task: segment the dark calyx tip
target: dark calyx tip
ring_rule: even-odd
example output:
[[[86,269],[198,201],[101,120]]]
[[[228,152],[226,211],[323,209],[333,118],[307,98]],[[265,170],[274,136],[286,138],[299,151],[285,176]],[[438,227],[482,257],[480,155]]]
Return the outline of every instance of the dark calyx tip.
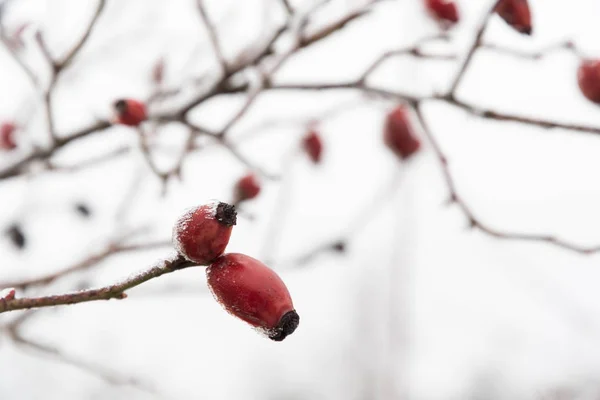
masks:
[[[123,99],[121,99],[114,102],[114,106],[115,110],[119,113],[123,113],[125,112],[127,108],[127,104],[125,100]]]
[[[295,310],[293,310],[286,313],[280,320],[277,326],[269,336],[270,339],[274,341],[282,341],[288,336],[292,334],[297,328],[299,324],[299,316]]]
[[[528,27],[524,27],[519,31],[523,34],[530,36],[532,35],[532,27],[530,26]]]
[[[236,225],[237,219],[237,213],[234,206],[223,202],[220,202],[217,206],[215,218],[221,223],[227,226],[232,226]]]

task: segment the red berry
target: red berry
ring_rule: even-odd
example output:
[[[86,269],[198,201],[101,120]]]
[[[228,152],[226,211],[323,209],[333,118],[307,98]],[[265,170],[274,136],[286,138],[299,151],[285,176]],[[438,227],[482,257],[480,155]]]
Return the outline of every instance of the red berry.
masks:
[[[402,159],[408,158],[420,149],[420,142],[415,134],[410,121],[408,109],[404,106],[398,106],[387,115],[384,130],[384,142],[396,155]]]
[[[11,150],[17,147],[14,136],[15,135],[16,127],[14,123],[8,122],[4,122],[0,127],[0,149],[7,150]]]
[[[600,103],[600,60],[583,60],[579,67],[577,76],[579,88],[586,98],[595,103]]]
[[[201,265],[208,265],[223,253],[229,241],[233,225],[236,225],[236,218],[237,214],[234,206],[221,202],[213,202],[189,210],[179,218],[173,229],[173,242],[175,247],[182,256],[191,261]]]
[[[438,21],[448,26],[458,22],[459,20],[459,16],[458,9],[455,2],[451,0],[425,0],[425,5],[429,13]]]
[[[239,179],[236,185],[235,190],[235,195],[236,203],[239,202],[254,198],[260,193],[261,187],[260,183],[256,177],[253,173],[250,173]]]
[[[532,31],[532,22],[530,8],[527,0],[502,0],[496,7],[495,11],[503,20],[521,34],[531,35]]]
[[[294,308],[290,294],[284,283],[276,273],[261,262],[244,254],[230,253],[217,258],[206,270],[208,285],[216,300],[231,314],[256,327],[274,341],[281,341],[294,332],[299,324],[299,317]]]
[[[322,155],[323,146],[321,138],[319,134],[315,131],[311,129],[306,135],[303,140],[303,147],[306,152],[315,164],[320,163]]]
[[[147,119],[147,115],[146,108],[145,104],[139,101],[131,99],[120,99],[114,103],[114,107],[116,112],[116,121],[121,124],[129,126],[138,126],[142,122]]]

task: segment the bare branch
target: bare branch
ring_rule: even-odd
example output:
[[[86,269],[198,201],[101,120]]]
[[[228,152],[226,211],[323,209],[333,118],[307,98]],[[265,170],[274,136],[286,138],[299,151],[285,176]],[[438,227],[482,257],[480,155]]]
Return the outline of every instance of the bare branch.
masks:
[[[21,333],[16,330],[12,329],[8,331],[8,335],[13,342],[18,346],[24,348],[29,349],[64,364],[71,365],[99,378],[111,385],[120,386],[131,386],[141,390],[153,393],[153,389],[142,383],[139,379],[131,377],[126,377],[117,372],[88,361],[69,355],[57,348],[46,345],[37,341],[25,338]]]
[[[228,69],[229,69],[227,61],[224,57],[221,48],[218,38],[215,26],[210,19],[205,9],[203,0],[197,0],[197,6],[200,16],[205,27],[208,33],[209,39],[213,48],[214,53],[222,70],[223,75],[227,75]]]
[[[47,285],[57,280],[65,277],[73,273],[88,269],[115,255],[123,253],[171,246],[171,241],[159,241],[141,244],[125,245],[115,242],[108,245],[102,250],[79,261],[70,266],[50,273],[42,276],[30,279],[10,282],[0,282],[0,288],[12,288],[24,290],[28,288]]]
[[[567,41],[548,46],[536,52],[532,52],[521,51],[489,43],[480,44],[480,48],[511,56],[518,58],[530,60],[538,60],[557,51],[565,50],[571,52],[577,57],[581,59],[585,58],[574,43],[574,41]]]
[[[450,192],[450,202],[457,204],[463,213],[467,218],[471,227],[476,228],[485,233],[496,238],[510,240],[538,242],[547,243],[564,249],[583,254],[588,254],[600,252],[600,245],[590,246],[583,246],[568,242],[551,235],[541,234],[534,234],[505,231],[491,227],[477,218],[472,209],[460,195],[457,190],[456,183],[450,171],[449,164],[447,157],[431,131],[419,105],[415,110],[420,123],[438,159],[447,186]]]
[[[73,47],[67,53],[62,60],[54,63],[57,70],[65,69],[73,60],[84,45],[90,36],[106,4],[106,0],[99,0],[97,7],[84,33],[77,43],[75,43]]]
[[[169,273],[195,265],[181,256],[177,256],[172,258],[164,260],[157,265],[134,275],[119,282],[111,285],[99,288],[48,296],[26,298],[0,299],[0,313],[16,310],[29,309],[74,304],[93,301],[115,299],[125,299],[127,296],[125,291],[140,285],[150,280]]]
[[[483,35],[494,12],[498,4],[502,0],[494,0],[492,7],[487,11],[485,15],[477,30],[474,41],[470,47],[465,58],[460,67],[458,72],[453,81],[450,87],[449,93],[454,96],[458,87],[464,75],[472,60],[473,56],[482,43],[482,39]]]

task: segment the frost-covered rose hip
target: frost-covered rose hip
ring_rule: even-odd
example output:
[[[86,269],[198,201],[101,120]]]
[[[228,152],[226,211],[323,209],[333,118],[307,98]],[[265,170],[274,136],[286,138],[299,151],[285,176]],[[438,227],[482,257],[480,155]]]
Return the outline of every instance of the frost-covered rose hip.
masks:
[[[595,103],[600,103],[600,60],[585,60],[579,65],[577,76],[579,88],[586,98]]]
[[[208,285],[215,298],[223,307],[228,312],[257,328],[274,341],[281,341],[294,332],[299,324],[299,316],[295,310],[287,287],[277,274],[260,261],[246,255],[237,253],[223,254],[206,269]]]
[[[229,241],[233,225],[235,225],[237,214],[234,206],[221,202],[212,202],[189,210],[179,218],[173,229],[173,243],[178,252],[187,259],[201,265],[208,265],[223,253]]]
[[[315,164],[319,163],[321,161],[323,146],[322,141],[319,134],[314,130],[312,130],[307,133],[302,142],[304,150]]]
[[[243,177],[238,180],[235,187],[235,203],[236,203],[254,198],[260,193],[261,187],[260,183],[257,178],[253,173],[249,173]]]
[[[439,22],[445,25],[445,27],[448,27],[455,23],[459,21],[458,9],[454,1],[450,0],[425,0],[425,5],[428,12]]]
[[[116,122],[128,126],[138,126],[142,122],[147,119],[147,113],[145,104],[139,101],[132,99],[121,99],[116,101],[113,105],[116,113]]]
[[[397,107],[388,114],[385,122],[384,133],[384,142],[396,155],[402,159],[407,159],[420,149],[420,142],[416,136],[409,118],[409,112],[407,107],[401,105]]]
[[[521,34],[531,35],[532,31],[532,22],[530,8],[527,0],[502,0],[497,4],[495,11],[504,21]]]

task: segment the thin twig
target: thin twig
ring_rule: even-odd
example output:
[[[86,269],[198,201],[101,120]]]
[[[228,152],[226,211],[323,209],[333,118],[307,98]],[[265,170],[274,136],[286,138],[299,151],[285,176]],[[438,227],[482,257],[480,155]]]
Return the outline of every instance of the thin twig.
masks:
[[[467,218],[471,228],[476,228],[489,235],[500,239],[549,243],[555,246],[575,252],[585,254],[600,252],[600,245],[588,246],[579,245],[562,240],[552,235],[523,233],[508,231],[504,231],[490,226],[477,217],[472,209],[460,195],[457,189],[456,183],[450,171],[448,159],[429,127],[419,105],[415,109],[417,116],[425,134],[431,144],[435,154],[438,159],[446,184],[450,193],[450,203],[455,203]]]
[[[457,74],[453,80],[448,93],[450,93],[453,97],[456,93],[457,89],[463,78],[466,72],[477,49],[481,46],[482,42],[482,38],[484,33],[493,14],[498,4],[502,0],[494,0],[492,7],[490,7],[484,16],[482,21],[479,26],[476,33],[474,41],[470,47],[464,60],[461,65]]]
[[[171,241],[157,241],[147,243],[128,245],[119,244],[118,242],[111,243],[101,250],[69,266],[42,276],[25,280],[0,282],[0,288],[12,288],[24,290],[28,288],[47,285],[78,271],[86,270],[117,254],[158,248],[163,247],[167,247],[171,245]]]
[[[227,75],[229,67],[227,61],[224,56],[222,52],[217,33],[216,29],[214,25],[210,19],[205,9],[203,0],[197,0],[197,8],[203,23],[206,28],[212,47],[221,69],[224,76]]]
[[[16,310],[29,309],[74,304],[93,301],[115,299],[125,299],[127,296],[125,291],[140,285],[150,280],[175,271],[195,265],[188,261],[181,256],[177,256],[162,261],[157,265],[146,270],[140,272],[114,284],[99,288],[48,296],[23,298],[3,299],[0,303],[0,313]]]

